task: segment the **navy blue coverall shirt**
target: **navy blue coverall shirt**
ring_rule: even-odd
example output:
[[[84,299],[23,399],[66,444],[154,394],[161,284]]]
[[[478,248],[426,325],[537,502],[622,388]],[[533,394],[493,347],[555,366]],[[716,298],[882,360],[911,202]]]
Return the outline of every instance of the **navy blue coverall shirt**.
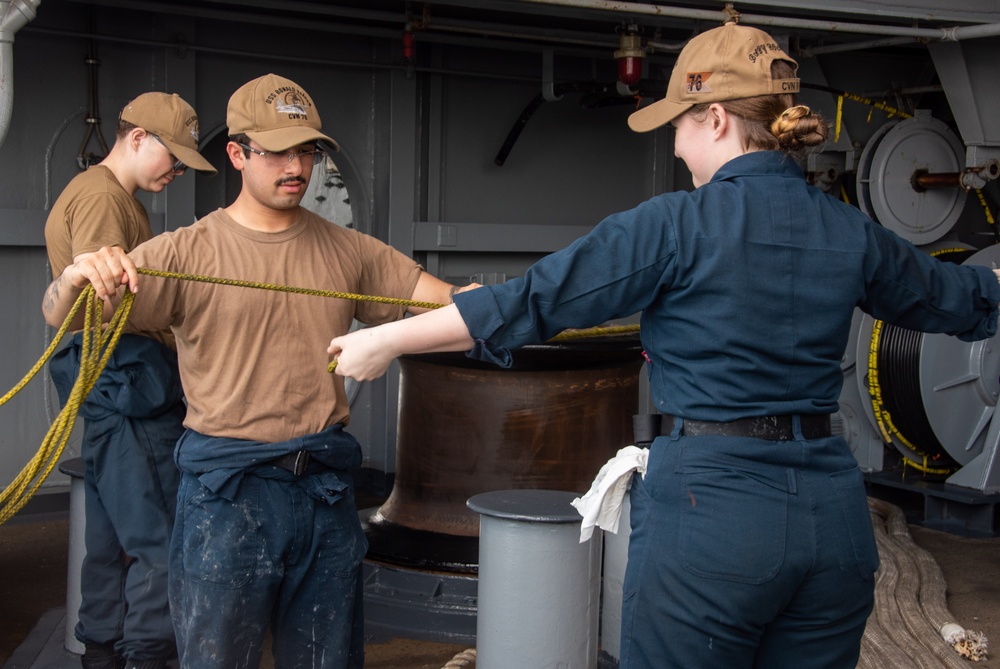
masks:
[[[565,249],[538,261],[524,276],[488,290],[459,293],[454,299],[479,346],[472,354],[504,365],[511,349],[546,340],[566,328],[587,327],[642,311],[641,340],[650,359],[651,390],[658,409],[665,413],[701,420],[728,421],[747,416],[835,412],[842,382],[841,359],[849,337],[854,307],[903,328],[953,334],[970,341],[995,334],[1000,288],[993,273],[985,267],[957,266],[934,259],[867,218],[862,212],[808,185],[796,163],[777,152],[754,152],[729,161],[706,184],[692,192],[666,193],[604,220],[592,232]]]

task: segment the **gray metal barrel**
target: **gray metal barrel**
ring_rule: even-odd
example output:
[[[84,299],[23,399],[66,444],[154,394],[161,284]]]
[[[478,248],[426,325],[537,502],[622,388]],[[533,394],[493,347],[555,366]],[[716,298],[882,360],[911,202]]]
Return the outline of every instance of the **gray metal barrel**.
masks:
[[[477,639],[477,669],[509,669],[513,667],[532,667],[538,669],[597,669],[597,656],[602,542],[600,532],[583,544],[579,542],[581,518],[570,502],[578,495],[572,492],[530,489],[518,489],[477,494],[468,500],[468,507],[480,515]]]

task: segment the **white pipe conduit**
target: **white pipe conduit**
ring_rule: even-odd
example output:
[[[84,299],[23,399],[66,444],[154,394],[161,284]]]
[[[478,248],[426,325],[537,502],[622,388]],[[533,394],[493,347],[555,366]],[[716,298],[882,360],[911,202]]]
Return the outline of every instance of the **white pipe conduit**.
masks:
[[[13,104],[13,49],[14,35],[18,30],[36,17],[36,9],[42,0],[0,0],[0,147],[4,142],[11,120]]]
[[[742,23],[755,26],[772,26],[810,30],[924,38],[933,40],[948,41],[1000,35],[1000,23],[941,28],[920,28],[779,17],[738,12]],[[609,11],[619,13],[712,21],[722,23],[730,17],[731,12],[727,10],[704,10],[608,0],[520,0],[520,2]]]

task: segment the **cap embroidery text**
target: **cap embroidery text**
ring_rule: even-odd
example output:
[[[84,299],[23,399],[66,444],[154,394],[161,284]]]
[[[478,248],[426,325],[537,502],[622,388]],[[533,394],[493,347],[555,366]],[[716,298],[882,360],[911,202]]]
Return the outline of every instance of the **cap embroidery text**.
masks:
[[[781,48],[777,44],[772,42],[773,43],[765,43],[759,44],[756,48],[749,52],[748,57],[751,63],[754,63],[760,56],[769,51],[781,52]]]

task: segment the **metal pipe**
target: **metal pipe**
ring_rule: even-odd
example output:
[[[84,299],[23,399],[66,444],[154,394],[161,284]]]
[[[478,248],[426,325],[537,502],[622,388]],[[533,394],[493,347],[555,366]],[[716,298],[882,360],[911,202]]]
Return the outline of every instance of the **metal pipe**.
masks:
[[[831,32],[922,38],[930,40],[951,41],[1000,35],[1000,22],[944,28],[924,28],[783,17],[735,12],[730,2],[723,10],[705,10],[609,0],[516,0],[516,2],[484,3],[488,5],[498,4],[508,11],[514,3],[525,6],[519,11],[530,11],[529,7],[571,7],[596,13],[605,12],[616,14],[623,20],[636,16],[665,19],[675,18],[721,23],[735,15],[745,24]],[[228,10],[187,7],[182,9],[156,0],[85,0],[89,3],[166,13],[247,21],[249,14],[234,16]],[[296,3],[297,7],[315,14],[355,18],[388,23],[401,22],[401,17],[395,13],[373,10],[353,10],[309,3]],[[901,18],[941,22],[941,13],[920,15],[911,12]],[[246,4],[238,0],[212,0],[217,5]],[[260,8],[272,6],[270,0],[254,0],[253,6]],[[262,15],[258,20],[264,23],[286,19]],[[442,0],[443,4],[464,4],[455,0]],[[351,28],[365,30],[363,26],[355,25]],[[475,29],[471,22],[467,22],[469,28]]]
[[[3,144],[11,121],[13,105],[13,49],[14,35],[17,31],[36,17],[36,9],[42,0],[0,0],[0,147]]]
[[[939,84],[931,84],[933,85],[904,87],[896,89],[884,89],[876,91],[864,91],[860,93],[861,97],[876,99],[887,98],[895,96],[907,96],[940,93],[944,90],[943,86]]]
[[[955,41],[963,39],[1000,35],[1000,24],[989,24],[944,28],[918,28],[795,18],[739,13],[740,21],[745,24],[757,26],[769,26],[833,32],[904,36],[944,41]],[[715,21],[721,24],[730,17],[730,10],[704,10],[608,0],[519,0],[528,4],[541,4],[607,11],[622,14]]]
[[[631,2],[621,2],[605,0],[519,0],[526,4],[532,4],[551,5],[608,11],[620,14],[647,16],[681,18],[707,21],[724,22],[730,15],[724,10],[705,10],[644,4]]]
[[[930,173],[925,170],[917,170],[911,177],[911,185],[916,192],[926,192],[927,190],[959,187],[966,191],[975,188],[982,188],[987,182],[1000,178],[1000,161],[991,160],[982,165],[968,167],[960,172],[938,173]]]
[[[870,40],[814,47],[809,47],[799,50],[803,56],[812,57],[827,54],[871,49],[891,46],[908,45],[916,43],[920,41],[909,37],[891,38]]]
[[[405,70],[407,66],[393,63],[378,63],[370,61],[353,61],[321,58],[234,49],[209,47],[186,44],[183,48],[189,51],[234,56],[272,61],[300,63],[338,67],[374,70]],[[54,35],[62,37],[74,37],[99,41],[138,45],[147,47],[181,48],[177,42],[93,34],[89,32],[59,30],[29,26],[27,30],[32,33]],[[536,82],[538,78],[524,75],[507,75],[500,73],[488,73],[450,68],[440,68],[416,66],[414,70],[424,73],[508,81]]]
[[[525,33],[523,29],[519,30],[479,26],[468,26],[451,22],[433,21],[426,26],[425,30],[433,30],[437,31],[524,40],[533,40],[556,44],[567,44],[612,50],[616,48],[618,41],[617,35],[609,35],[607,40],[586,39],[582,37]]]
[[[979,24],[981,25],[963,26],[944,29],[955,41],[966,39],[985,37],[990,37],[1000,35],[1000,24]],[[947,39],[943,41],[951,41]]]
[[[243,12],[235,13],[223,7],[233,5],[243,8],[263,9],[274,5],[273,0],[255,0],[249,5],[241,0],[211,0],[211,4],[222,5],[222,8],[185,6],[181,7],[157,0],[72,0],[104,6],[199,18],[235,21],[252,24],[273,25],[310,30],[322,30],[389,39],[400,39],[406,19],[404,14],[383,11],[343,9],[330,4],[322,5],[289,1],[287,7],[283,2],[282,9],[295,8],[304,13],[337,18],[361,19],[378,24],[378,27],[338,21],[323,23],[305,18]],[[464,20],[434,18],[419,30],[420,39],[429,38],[432,31],[500,36],[507,39],[534,40],[547,43],[587,45],[597,48],[613,50],[617,45],[617,36],[558,29],[543,29]],[[491,42],[491,46],[511,48],[511,44]]]
[[[911,184],[914,190],[918,192],[924,192],[931,189],[953,188],[961,186],[961,173],[957,172],[945,173],[928,173],[924,171],[916,171],[911,178]]]
[[[570,31],[562,31],[524,32],[486,41],[465,37],[461,33],[489,32],[488,23],[434,22],[419,33],[418,41],[446,44],[537,52],[541,48],[536,44],[528,44],[526,40],[559,45],[559,54],[593,59],[600,49],[609,55],[617,45],[617,37],[609,34],[606,41],[602,41],[602,36]],[[362,26],[339,22],[323,22],[295,17],[276,17],[246,13],[226,13],[227,10],[168,6],[159,3],[136,0],[94,0],[95,4],[197,18],[237,21],[253,25],[264,25],[306,30],[348,34],[388,40],[401,39],[402,27]],[[47,30],[53,34],[72,35],[143,45],[159,45],[187,50],[214,51],[208,47],[136,38],[101,36],[58,30]],[[321,59],[254,52],[247,55],[293,61],[319,63]],[[339,61],[335,65],[400,69],[388,64],[382,66],[372,63],[354,63]],[[232,50],[213,50],[220,53],[237,53]],[[461,73],[476,77],[475,73]],[[498,77],[512,79],[521,77]],[[403,25],[401,16],[398,20]]]

